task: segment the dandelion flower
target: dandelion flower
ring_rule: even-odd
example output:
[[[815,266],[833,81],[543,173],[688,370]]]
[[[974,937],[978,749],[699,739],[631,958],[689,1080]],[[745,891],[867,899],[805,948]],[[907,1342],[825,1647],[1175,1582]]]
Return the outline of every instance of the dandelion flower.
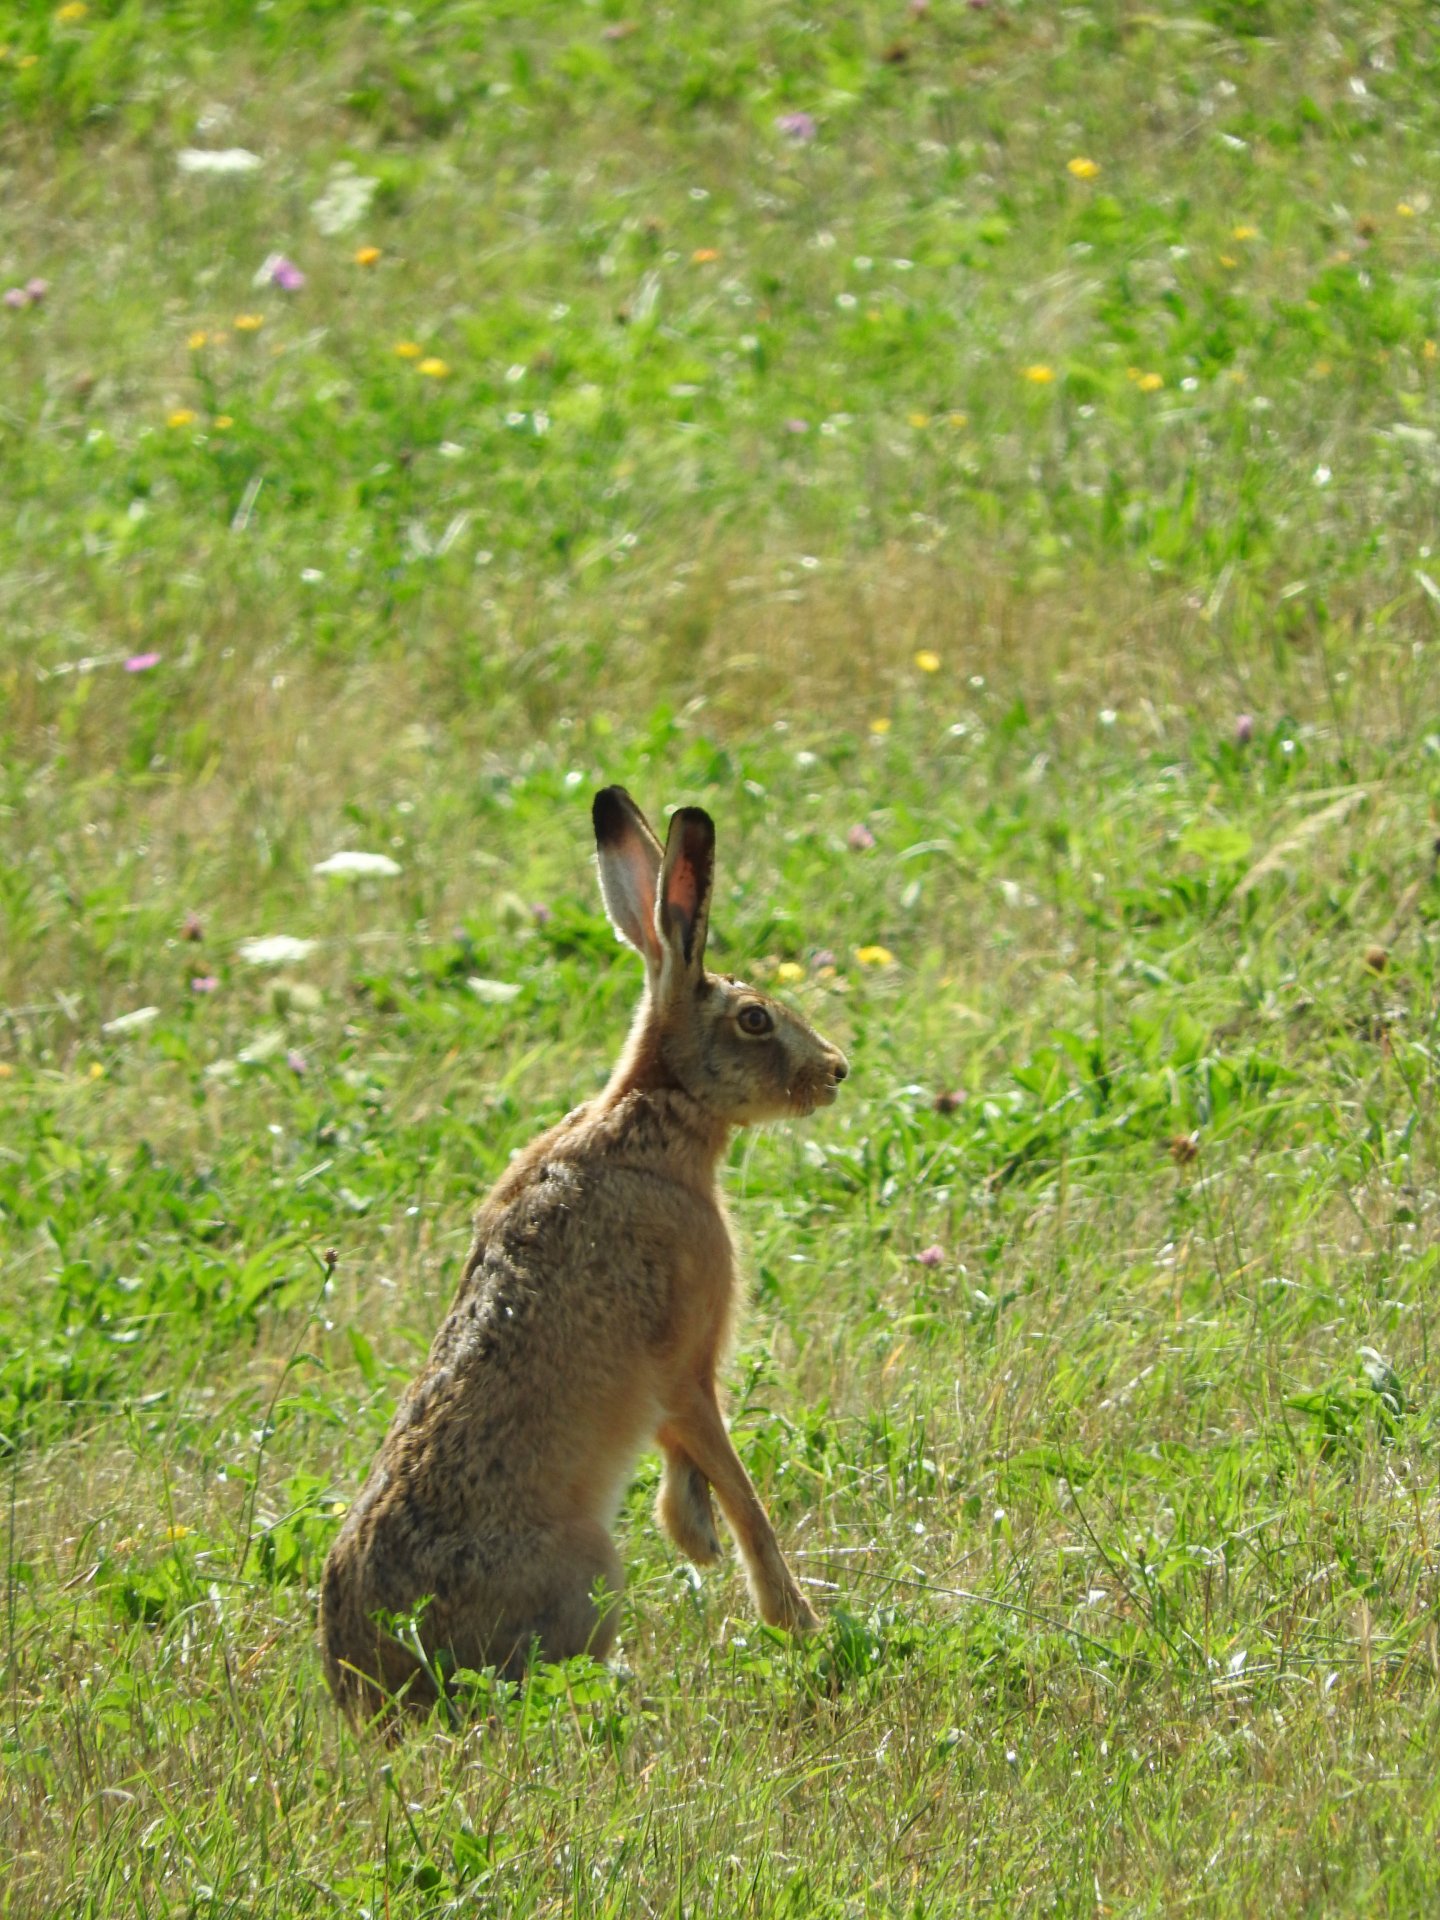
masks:
[[[869,726],[871,733],[877,736],[884,736],[890,731],[892,722],[888,716],[877,716],[870,721]]]
[[[235,329],[242,332],[254,332],[260,330],[264,324],[264,315],[248,312],[236,315],[233,322]]]
[[[198,329],[191,332],[187,340],[187,347],[192,351],[199,351],[207,345],[209,338],[208,333],[202,329]]]
[[[102,1063],[94,1060],[91,1064],[88,1070],[89,1078],[95,1080],[105,1077],[105,1069]]]
[[[1414,217],[1415,209],[1413,205],[1403,200],[1397,203],[1395,211],[1400,216],[1406,218]]]
[[[192,408],[180,408],[172,411],[167,417],[167,425],[173,429],[182,429],[194,424],[197,416]]]
[[[1234,270],[1239,264],[1237,260],[1232,256],[1222,253],[1219,257],[1219,263],[1221,267],[1227,270]]]
[[[916,652],[914,656],[914,664],[921,671],[928,674],[932,674],[939,671],[941,664],[940,657],[934,652],[928,649],[923,649]]]
[[[77,24],[85,19],[88,13],[88,7],[83,0],[67,0],[57,10],[54,16],[56,22],[60,24]]]
[[[1141,375],[1137,382],[1138,390],[1143,393],[1150,393],[1162,389],[1164,385],[1163,377],[1159,374],[1154,372],[1149,372]]]
[[[1239,224],[1232,229],[1232,238],[1238,242],[1247,242],[1258,238],[1258,229],[1251,225],[1245,224]]]
[[[1077,156],[1067,161],[1067,171],[1077,180],[1088,181],[1098,176],[1101,167],[1092,159],[1085,156]]]
[[[777,983],[789,985],[801,982],[805,976],[805,968],[795,961],[784,961],[777,967],[775,976]]]
[[[222,413],[214,418],[213,425],[216,431],[224,431],[234,426],[234,417]]]
[[[947,424],[954,429],[963,429],[968,423],[968,415],[963,412],[956,411],[947,414]]]
[[[717,248],[703,247],[693,251],[691,258],[693,264],[707,264],[717,261],[720,257]]]
[[[450,371],[448,364],[443,359],[433,356],[422,359],[418,365],[418,373],[431,378],[440,379],[447,377]]]
[[[1053,369],[1045,364],[1037,363],[1026,366],[1022,371],[1022,377],[1028,382],[1039,385],[1044,385],[1052,383],[1055,377]]]
[[[914,429],[922,429],[930,425],[930,415],[922,411],[913,411],[908,416],[908,424]]]
[[[370,244],[359,248],[353,257],[356,264],[362,267],[370,267],[376,264],[381,257],[381,249]]]
[[[184,1524],[173,1524],[164,1529],[161,1537],[167,1542],[174,1543],[191,1536],[194,1530]]]
[[[894,965],[895,957],[892,951],[882,945],[872,944],[855,948],[855,957],[860,966],[872,968]]]
[[[32,53],[26,53],[18,57],[16,64],[19,70],[29,70],[38,64],[39,55]]]
[[[0,1062],[0,1080],[7,1079],[13,1077],[14,1071],[13,1067],[7,1062]]]
[[[407,339],[396,343],[393,348],[393,352],[399,357],[412,360],[421,359],[424,350],[415,342]]]
[[[1427,361],[1434,361],[1440,353],[1435,340],[1426,338],[1421,349],[1422,357]]]

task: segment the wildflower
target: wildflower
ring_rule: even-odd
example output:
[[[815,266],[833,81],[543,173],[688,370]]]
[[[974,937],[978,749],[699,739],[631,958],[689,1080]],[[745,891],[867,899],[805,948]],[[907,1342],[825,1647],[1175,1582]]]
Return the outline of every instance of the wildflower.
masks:
[[[914,656],[914,664],[921,671],[928,674],[932,674],[939,671],[941,664],[940,656],[929,649],[920,649]]]
[[[147,652],[128,657],[124,663],[124,670],[129,673],[140,673],[151,669],[160,663],[162,657],[159,652]]]
[[[341,161],[332,168],[321,196],[311,204],[311,212],[317,227],[326,237],[333,237],[357,227],[366,216],[381,183],[376,177],[359,175],[352,162]]]
[[[775,977],[778,983],[788,985],[796,984],[804,980],[806,970],[800,963],[793,961],[784,961],[777,967]]]
[[[27,282],[24,290],[31,304],[39,304],[43,302],[49,291],[49,283],[42,278],[33,278]]]
[[[1229,270],[1234,270],[1239,264],[1235,258],[1227,254],[1221,254],[1219,257],[1219,263],[1222,268]]]
[[[32,53],[26,53],[18,57],[16,64],[19,70],[29,70],[38,64],[39,55]]]
[[[102,1024],[102,1032],[111,1035],[121,1035],[140,1030],[152,1024],[159,1016],[159,1007],[146,1006],[116,1017]]]
[[[1039,385],[1044,385],[1052,383],[1055,376],[1052,368],[1047,365],[1038,363],[1029,365],[1022,369],[1022,376],[1026,381]]]
[[[269,278],[272,284],[284,292],[297,292],[302,289],[305,283],[305,275],[294,263],[284,256],[277,256],[273,261]]]
[[[553,919],[553,911],[546,903],[538,902],[531,904],[531,915],[536,926],[542,927],[549,924]]]
[[[254,332],[260,330],[264,324],[264,315],[248,312],[236,315],[233,322],[235,329],[242,332]]]
[[[785,432],[795,435],[802,435],[810,431],[808,422],[800,418],[789,418],[784,423]]]
[[[720,257],[717,249],[709,247],[695,249],[691,257],[693,264],[706,264],[716,262]]]
[[[1435,340],[1426,338],[1421,349],[1422,357],[1428,361],[1434,361],[1440,353]]]
[[[869,728],[872,734],[878,736],[884,736],[890,731],[892,722],[888,716],[877,716],[870,721]]]
[[[193,1529],[183,1524],[172,1524],[164,1529],[161,1537],[167,1542],[172,1543],[182,1540],[191,1536]]]
[[[775,123],[778,130],[792,140],[801,144],[808,143],[815,138],[818,130],[816,120],[806,111],[792,111],[779,116]]]
[[[427,377],[439,379],[447,377],[450,371],[448,364],[443,359],[431,356],[420,360],[417,371]]]
[[[1162,389],[1164,385],[1163,377],[1159,374],[1154,372],[1149,372],[1141,375],[1137,382],[1138,390],[1143,393],[1150,393]]]
[[[192,911],[186,914],[182,927],[181,936],[185,941],[198,942],[203,939],[203,926],[197,915]]]
[[[1077,156],[1067,161],[1067,171],[1077,180],[1088,181],[1097,177],[1101,167],[1092,159],[1085,156]]]
[[[0,1079],[8,1079],[13,1077],[14,1069],[9,1062],[0,1062]]]
[[[24,288],[14,287],[6,290],[3,296],[3,304],[8,308],[15,310],[23,309],[30,303]]]
[[[359,248],[353,256],[355,263],[363,267],[369,267],[375,265],[381,257],[381,249],[372,245],[367,245]]]
[[[388,855],[358,851],[341,851],[314,865],[313,870],[316,874],[356,877],[395,877],[404,870]]]
[[[308,1062],[301,1051],[291,1048],[286,1055],[286,1063],[290,1070],[299,1077],[303,1077],[308,1071]]]
[[[56,22],[60,24],[77,24],[85,18],[88,12],[88,7],[83,0],[67,0],[57,10],[54,16]]]
[[[98,1061],[93,1061],[88,1070],[89,1077],[92,1081],[105,1077],[105,1069],[102,1063]]]
[[[1258,238],[1258,229],[1251,225],[1242,224],[1234,227],[1232,231],[1233,240],[1244,243]]]
[[[862,852],[872,850],[876,844],[874,835],[864,823],[857,823],[850,828],[846,837],[847,846],[851,851]]]
[[[855,958],[862,967],[886,967],[894,964],[895,956],[888,948],[878,944],[871,944],[855,949]]]
[[[191,332],[187,340],[187,347],[192,351],[199,351],[207,345],[209,336],[205,330],[198,329]]]
[[[214,418],[213,425],[217,431],[224,431],[234,426],[234,417],[222,413]]]
[[[930,423],[930,416],[922,411],[915,411],[908,414],[908,424],[917,430],[927,427]]]
[[[1413,205],[1403,200],[1397,203],[1395,211],[1399,216],[1407,218],[1414,217],[1415,209]]]
[[[178,150],[175,161],[182,172],[193,175],[226,176],[243,176],[260,168],[263,163],[259,156],[242,148],[220,149],[187,149]]]
[[[938,1267],[943,1263],[945,1256],[945,1249],[936,1243],[922,1250],[915,1256],[919,1264],[932,1269]]]
[[[193,424],[197,417],[193,409],[185,408],[180,408],[172,411],[167,417],[168,426],[173,429],[182,429]]]
[[[250,965],[262,966],[281,965],[298,962],[308,957],[315,949],[318,943],[312,940],[281,934],[273,936],[252,939],[242,942],[237,949],[239,957]]]
[[[931,1105],[937,1113],[947,1115],[957,1111],[965,1102],[967,1096],[961,1089],[943,1090],[935,1095]]]
[[[836,954],[828,948],[815,949],[810,957],[812,966],[818,971],[833,971],[836,964]]]
[[[1253,717],[1248,713],[1241,713],[1235,719],[1235,737],[1237,744],[1242,745],[1248,744],[1253,737],[1254,726]]]
[[[947,414],[947,424],[954,429],[963,429],[968,423],[968,414],[956,411]]]
[[[407,339],[394,344],[393,350],[396,355],[405,359],[418,359],[422,357],[423,349],[416,343]]]
[[[193,976],[190,981],[190,989],[197,994],[209,994],[215,992],[220,985],[218,977],[211,975]]]

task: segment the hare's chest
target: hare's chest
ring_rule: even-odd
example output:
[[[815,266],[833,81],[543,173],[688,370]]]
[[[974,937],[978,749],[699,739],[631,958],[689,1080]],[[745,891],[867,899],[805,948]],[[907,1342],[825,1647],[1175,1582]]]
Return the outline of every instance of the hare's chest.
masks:
[[[683,1240],[677,1246],[671,1293],[672,1346],[687,1354],[718,1355],[728,1341],[738,1290],[738,1263],[730,1223],[721,1208],[697,1209]]]

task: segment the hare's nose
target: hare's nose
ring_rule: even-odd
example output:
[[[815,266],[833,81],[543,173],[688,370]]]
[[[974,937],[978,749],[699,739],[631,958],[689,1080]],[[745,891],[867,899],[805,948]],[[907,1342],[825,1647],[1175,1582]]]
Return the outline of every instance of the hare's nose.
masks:
[[[843,1056],[838,1056],[832,1064],[832,1077],[836,1083],[843,1082],[848,1075],[849,1070],[848,1063]]]

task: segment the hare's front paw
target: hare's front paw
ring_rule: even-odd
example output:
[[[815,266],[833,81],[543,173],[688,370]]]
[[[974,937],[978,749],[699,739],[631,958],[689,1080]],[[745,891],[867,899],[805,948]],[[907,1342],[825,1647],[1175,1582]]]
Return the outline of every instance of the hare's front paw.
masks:
[[[694,1463],[677,1455],[668,1461],[656,1506],[658,1522],[683,1554],[696,1565],[707,1566],[718,1560],[721,1552],[709,1483]]]

